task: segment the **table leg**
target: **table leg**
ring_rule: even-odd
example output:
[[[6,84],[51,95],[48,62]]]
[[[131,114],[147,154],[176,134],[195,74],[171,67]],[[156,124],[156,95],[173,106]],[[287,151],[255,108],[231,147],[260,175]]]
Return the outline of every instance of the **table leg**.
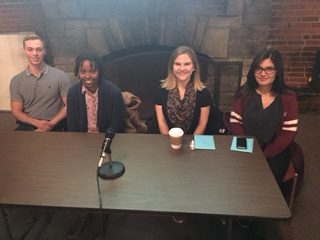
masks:
[[[6,237],[6,239],[13,240],[13,239],[10,228],[7,217],[7,215],[2,207],[1,209],[0,207],[0,222],[4,222],[4,229]]]
[[[232,219],[227,219],[226,232],[226,240],[231,240],[232,236],[232,226],[233,222]]]
[[[98,237],[94,239],[97,240],[102,240],[106,238],[107,232],[108,230],[109,216],[108,214],[102,214],[102,210],[99,215],[100,215],[99,218],[99,232],[100,232]]]

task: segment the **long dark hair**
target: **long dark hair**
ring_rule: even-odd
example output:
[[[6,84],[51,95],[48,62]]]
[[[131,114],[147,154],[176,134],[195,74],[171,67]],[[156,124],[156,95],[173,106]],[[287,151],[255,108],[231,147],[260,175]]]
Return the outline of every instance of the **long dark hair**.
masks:
[[[250,93],[254,92],[258,85],[254,75],[255,70],[259,67],[259,65],[262,61],[266,59],[270,59],[273,63],[275,67],[276,71],[276,74],[275,79],[273,82],[271,90],[276,93],[280,94],[284,92],[284,91],[288,89],[284,81],[284,66],[283,62],[282,57],[279,51],[270,47],[267,47],[258,52],[253,60],[247,75],[247,81],[244,85],[239,91],[236,95],[250,94]]]
[[[103,64],[101,59],[97,54],[90,52],[85,52],[78,55],[75,60],[74,75],[77,77],[79,73],[80,68],[85,60],[88,60],[90,63],[92,68],[96,69],[98,72],[99,76],[99,80],[103,79],[104,77]]]

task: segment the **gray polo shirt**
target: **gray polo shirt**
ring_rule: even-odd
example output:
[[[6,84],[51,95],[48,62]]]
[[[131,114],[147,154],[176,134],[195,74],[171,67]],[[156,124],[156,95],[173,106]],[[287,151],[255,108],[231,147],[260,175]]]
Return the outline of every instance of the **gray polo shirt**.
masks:
[[[62,96],[66,96],[70,85],[69,79],[66,73],[60,70],[47,65],[45,65],[42,70],[41,76],[39,78],[34,76],[27,69],[23,71],[11,79],[10,86],[10,90],[11,100],[23,102],[23,111],[30,116],[37,119],[41,119],[50,120],[56,115],[63,105]]]

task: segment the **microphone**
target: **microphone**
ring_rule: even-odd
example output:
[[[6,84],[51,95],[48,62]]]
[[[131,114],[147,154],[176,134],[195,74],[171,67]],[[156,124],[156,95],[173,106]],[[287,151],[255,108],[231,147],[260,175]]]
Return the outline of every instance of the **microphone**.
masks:
[[[106,156],[106,154],[111,154],[111,150],[110,145],[111,147],[112,139],[114,138],[115,134],[115,132],[113,128],[108,128],[105,133],[105,139],[102,145],[102,150],[98,166],[98,168],[100,168],[102,164],[104,159]]]
[[[98,176],[103,179],[114,179],[119,177],[123,175],[125,171],[125,166],[121,163],[116,161],[112,161],[111,156],[111,147],[112,139],[114,138],[115,134],[115,130],[112,128],[108,128],[105,133],[105,139],[102,145],[102,150],[100,158],[98,165]],[[103,160],[107,157],[107,162],[103,164]]]

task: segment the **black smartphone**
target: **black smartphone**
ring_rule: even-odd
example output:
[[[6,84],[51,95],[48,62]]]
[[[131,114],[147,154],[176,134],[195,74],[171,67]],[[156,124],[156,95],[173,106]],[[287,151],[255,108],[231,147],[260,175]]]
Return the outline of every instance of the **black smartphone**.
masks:
[[[239,149],[246,149],[247,147],[247,139],[245,138],[239,138],[238,136],[236,143],[236,147]]]

